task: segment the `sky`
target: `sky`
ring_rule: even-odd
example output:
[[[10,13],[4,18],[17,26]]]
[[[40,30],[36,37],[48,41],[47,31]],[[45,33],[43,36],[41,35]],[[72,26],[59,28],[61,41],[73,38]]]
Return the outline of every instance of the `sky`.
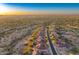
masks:
[[[34,14],[32,15],[37,14],[79,14],[79,3],[0,3],[0,15],[25,15]]]

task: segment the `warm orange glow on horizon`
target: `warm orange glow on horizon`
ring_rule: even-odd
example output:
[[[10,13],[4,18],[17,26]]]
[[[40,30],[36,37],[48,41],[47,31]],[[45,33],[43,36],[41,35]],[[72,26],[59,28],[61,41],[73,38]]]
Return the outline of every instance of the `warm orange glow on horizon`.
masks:
[[[9,12],[0,13],[0,15],[24,15],[33,14],[31,12],[27,12],[17,11],[7,11]]]
[[[6,12],[0,12],[0,15],[40,15],[43,14],[41,15],[50,14],[50,13],[38,12],[31,12],[19,11],[8,11]]]

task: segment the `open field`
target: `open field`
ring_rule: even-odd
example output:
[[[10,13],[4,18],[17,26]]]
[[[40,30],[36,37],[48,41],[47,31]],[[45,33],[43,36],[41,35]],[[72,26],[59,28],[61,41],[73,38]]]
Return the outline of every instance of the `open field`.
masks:
[[[60,15],[62,16],[54,15],[18,15],[14,16],[0,16],[0,54],[3,55],[15,55],[13,54],[20,55],[62,55],[79,54],[79,16],[67,15],[69,16],[63,15],[64,16]]]

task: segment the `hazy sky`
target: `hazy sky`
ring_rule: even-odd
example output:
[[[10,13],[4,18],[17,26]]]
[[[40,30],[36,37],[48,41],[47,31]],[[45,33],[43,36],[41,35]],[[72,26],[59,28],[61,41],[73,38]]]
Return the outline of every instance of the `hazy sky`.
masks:
[[[38,3],[40,4],[36,3],[3,3],[5,4],[0,4],[0,15],[17,15],[24,14],[22,15],[27,14],[27,15],[30,14],[79,14],[79,4],[77,3],[71,3],[73,4],[69,3]]]

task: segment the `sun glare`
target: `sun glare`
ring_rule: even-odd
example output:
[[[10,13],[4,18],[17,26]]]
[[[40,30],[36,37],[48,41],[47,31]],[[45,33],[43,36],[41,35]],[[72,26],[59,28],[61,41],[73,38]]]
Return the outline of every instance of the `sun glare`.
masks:
[[[9,11],[10,11],[10,8],[9,8],[3,4],[0,4],[0,14],[4,14]]]

